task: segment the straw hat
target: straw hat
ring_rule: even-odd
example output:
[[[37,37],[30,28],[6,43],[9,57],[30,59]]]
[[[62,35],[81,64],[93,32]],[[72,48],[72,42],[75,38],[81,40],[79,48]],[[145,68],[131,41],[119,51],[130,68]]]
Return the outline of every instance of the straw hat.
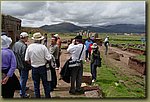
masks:
[[[1,48],[8,48],[12,42],[12,39],[11,38],[6,36],[7,35],[2,35],[1,38]]]
[[[40,32],[36,32],[38,33],[34,33],[32,39],[35,40],[43,40],[44,39],[44,35],[43,37]]]

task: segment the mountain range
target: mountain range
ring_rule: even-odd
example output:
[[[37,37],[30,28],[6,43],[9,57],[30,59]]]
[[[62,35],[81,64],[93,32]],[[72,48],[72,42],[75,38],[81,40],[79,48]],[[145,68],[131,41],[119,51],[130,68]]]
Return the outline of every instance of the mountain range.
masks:
[[[85,31],[89,30],[91,32],[106,33],[145,33],[146,29],[145,31],[145,25],[141,24],[118,24],[114,25],[100,26],[96,27],[90,26],[78,26],[71,23],[69,23],[63,22],[65,23],[61,23],[52,25],[46,25],[39,27],[39,28],[48,32],[60,32],[65,33],[74,32],[78,32],[82,30],[87,30]]]

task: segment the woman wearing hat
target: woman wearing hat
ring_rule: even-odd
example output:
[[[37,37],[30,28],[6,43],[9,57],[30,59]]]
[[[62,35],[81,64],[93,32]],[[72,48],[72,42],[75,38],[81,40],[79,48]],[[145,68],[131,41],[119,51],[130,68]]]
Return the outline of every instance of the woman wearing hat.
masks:
[[[14,73],[15,70],[17,65],[15,56],[12,50],[9,49],[9,47],[12,42],[11,38],[7,37],[6,35],[2,35],[1,37],[1,41],[2,45],[1,46],[2,50],[1,48],[2,60],[2,67],[1,65],[2,78],[1,82],[2,86],[2,94],[1,94],[3,98],[13,98],[15,90],[20,90],[21,88],[19,81]]]
[[[98,49],[98,45],[95,43],[93,43],[92,47],[91,45],[92,50],[91,59],[91,70],[92,78],[92,82],[95,82],[96,81],[97,71],[97,67],[100,67],[101,66],[101,62],[100,53]]]

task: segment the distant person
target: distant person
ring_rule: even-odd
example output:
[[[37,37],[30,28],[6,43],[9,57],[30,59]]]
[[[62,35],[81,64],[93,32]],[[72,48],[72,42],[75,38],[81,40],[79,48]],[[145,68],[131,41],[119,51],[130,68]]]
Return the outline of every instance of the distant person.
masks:
[[[44,37],[44,41],[43,46],[44,44],[47,48],[47,34],[45,34]]]
[[[58,34],[56,34],[53,36],[57,38],[56,44],[58,45],[59,51],[58,59],[56,59],[57,68],[55,69],[59,70],[60,65],[60,61],[61,49],[61,39]]]
[[[12,43],[12,39],[11,38],[6,36],[7,35],[1,35],[1,59],[2,57],[1,61],[2,59],[1,66],[1,76],[2,74],[1,85],[2,90],[1,93],[2,91],[1,96],[4,98],[13,98],[14,96],[15,89],[16,90],[20,90],[21,88],[20,84],[18,79],[14,73],[17,66],[16,59],[14,54],[12,50],[10,49],[9,48],[10,44]]]
[[[71,55],[71,61],[75,61],[79,60],[80,61],[80,65],[79,66],[75,66],[71,68],[71,85],[69,93],[72,94],[76,94],[77,91],[77,93],[80,92],[78,93],[82,92],[81,85],[82,81],[83,69],[83,61],[85,57],[84,54],[85,56],[86,47],[83,43],[82,45],[82,37],[78,36],[74,38],[76,39],[76,44],[77,45],[75,45],[68,47],[67,52],[69,52]]]
[[[42,79],[42,83],[44,88],[45,97],[48,98],[52,97],[50,95],[50,90],[51,88],[49,84],[50,84],[48,80],[47,79],[47,71],[46,64],[48,61],[49,63],[51,59],[51,55],[48,50],[46,46],[42,44],[41,45],[43,38],[44,40],[44,36],[42,36],[40,32],[36,32],[38,33],[34,33],[32,38],[34,41],[34,43],[30,44],[27,49],[26,52],[25,57],[25,61],[28,61],[26,62],[31,63],[32,69],[32,77],[34,84],[34,93],[36,98],[41,98],[40,91],[40,79]]]
[[[97,43],[93,43],[92,47],[91,45],[92,50],[91,57],[91,66],[90,64],[91,69],[92,81],[93,82],[97,81],[96,80],[97,74],[97,67],[100,67],[101,65],[101,63],[100,52],[99,52]]]
[[[13,45],[12,49],[16,57],[17,61],[17,67],[19,71],[20,75],[20,82],[21,86],[20,95],[22,98],[29,98],[30,96],[30,95],[26,93],[26,89],[28,89],[26,86],[26,85],[28,78],[29,71],[31,68],[31,66],[26,62],[25,61],[25,55],[27,47],[27,45],[25,44],[28,40],[28,34],[26,32],[22,32],[20,35],[20,40]]]
[[[92,39],[91,41],[90,37],[85,41],[86,51],[86,60],[85,61],[91,60],[90,59],[90,55],[91,57],[90,51],[89,53],[90,44],[93,44]]]
[[[106,56],[108,52],[109,40],[109,36],[107,36],[104,41],[105,50],[105,54]]]

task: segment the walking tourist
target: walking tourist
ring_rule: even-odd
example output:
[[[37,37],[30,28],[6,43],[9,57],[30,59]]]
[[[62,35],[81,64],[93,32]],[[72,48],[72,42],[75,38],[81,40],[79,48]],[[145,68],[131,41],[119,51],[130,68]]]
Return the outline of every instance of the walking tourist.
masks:
[[[105,55],[107,55],[109,42],[109,36],[107,36],[104,41],[105,51]]]
[[[95,82],[96,81],[97,73],[97,67],[100,67],[101,66],[101,62],[100,53],[98,49],[97,43],[93,43],[92,47],[91,45],[92,51],[91,58],[91,62],[90,66],[91,68],[92,82]]]

